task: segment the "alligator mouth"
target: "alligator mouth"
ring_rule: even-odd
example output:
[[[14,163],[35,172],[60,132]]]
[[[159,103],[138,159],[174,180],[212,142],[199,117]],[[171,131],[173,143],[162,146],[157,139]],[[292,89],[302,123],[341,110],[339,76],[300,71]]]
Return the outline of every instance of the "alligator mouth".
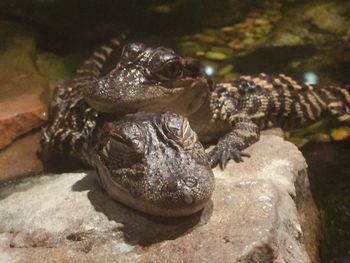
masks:
[[[169,217],[182,217],[189,216],[198,212],[204,208],[211,199],[211,194],[206,199],[196,200],[192,197],[191,199],[180,203],[176,202],[172,203],[168,201],[166,206],[160,203],[135,197],[126,189],[114,181],[110,175],[108,169],[103,165],[98,165],[98,171],[99,181],[101,185],[106,191],[111,198],[119,202],[140,212],[150,215],[154,216]]]
[[[203,196],[199,199],[195,198],[196,194],[191,193],[181,190],[176,194],[175,192],[174,195],[183,196],[183,200],[181,201],[177,198],[172,199],[172,197],[168,195],[166,197],[156,200],[152,200],[139,196],[135,196],[130,193],[130,191],[113,179],[109,168],[104,163],[100,157],[95,157],[94,162],[96,164],[100,184],[105,190],[111,198],[121,203],[138,211],[152,216],[171,217],[180,217],[189,216],[198,212],[204,208],[211,199],[213,189],[209,190],[207,195]]]
[[[150,109],[155,112],[160,112],[164,111],[171,102],[178,99],[182,92],[184,88],[174,88],[170,93],[168,89],[166,94],[161,95],[163,96],[156,96],[150,99],[144,98],[132,101],[133,100],[127,101],[118,100],[108,101],[103,98],[92,98],[85,95],[85,99],[90,106],[98,111],[107,113],[116,114],[123,114],[134,113],[140,111],[144,111]]]
[[[94,90],[92,89],[84,91],[84,97],[90,106],[101,112],[116,114],[121,114],[134,113],[138,111],[151,110],[160,112],[166,110],[168,105],[175,102],[175,104],[192,101],[198,99],[199,94],[207,94],[208,90],[208,82],[206,78],[202,76],[200,76],[193,78],[187,77],[177,80],[173,80],[168,83],[163,83],[164,86],[157,84],[153,86],[140,87],[134,94],[126,95],[122,96],[118,94],[118,89],[122,90],[128,87],[120,87],[112,91],[107,91],[103,94],[99,94],[98,90]]]
[[[204,201],[199,203],[195,202],[187,206],[179,206],[181,207],[172,206],[166,207],[160,206],[154,203],[149,202],[136,199],[130,195],[123,199],[123,200],[115,198],[117,200],[122,203],[139,211],[153,216],[170,217],[180,217],[189,216],[194,214],[202,210],[206,205],[210,199]]]

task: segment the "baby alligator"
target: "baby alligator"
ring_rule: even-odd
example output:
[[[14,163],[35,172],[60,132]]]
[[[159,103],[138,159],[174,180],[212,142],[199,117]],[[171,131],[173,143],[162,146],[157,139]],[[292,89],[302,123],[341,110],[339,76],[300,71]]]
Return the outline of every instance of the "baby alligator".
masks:
[[[140,211],[160,216],[181,216],[188,215],[201,210],[210,199],[214,188],[214,176],[210,168],[206,153],[197,136],[191,128],[188,121],[177,114],[171,113],[136,113],[118,122],[106,123],[98,137],[96,151],[92,155],[92,162],[98,171],[100,183],[111,197],[123,203]]]
[[[223,168],[229,160],[242,161],[242,156],[246,156],[243,150],[258,140],[260,130],[267,127],[278,126],[288,130],[312,123],[327,114],[335,115],[340,121],[350,121],[350,96],[348,87],[326,87],[321,89],[305,83],[300,83],[283,74],[275,75],[262,74],[251,76],[244,76],[226,83],[213,84],[200,70],[199,64],[192,59],[181,57],[172,50],[162,47],[147,47],[140,43],[132,43],[125,46],[120,62],[115,69],[105,76],[84,85],[84,94],[87,102],[98,111],[112,113],[119,115],[139,111],[172,111],[188,117],[192,128],[197,132],[201,141],[206,142],[219,139],[216,145],[209,153],[212,168],[218,164]]]
[[[206,153],[186,119],[177,114],[171,113],[139,113],[116,121],[116,117],[98,113],[87,104],[83,98],[82,89],[87,82],[95,81],[100,75],[102,65],[98,60],[106,60],[113,48],[119,46],[118,40],[112,40],[108,46],[102,46],[77,72],[77,76],[66,86],[60,86],[56,88],[49,110],[49,123],[42,129],[41,148],[40,156],[45,160],[58,156],[72,156],[93,167],[97,170],[100,183],[111,197],[133,208],[149,214],[163,216],[183,216],[197,212],[210,200],[214,187],[214,177],[209,165]]]

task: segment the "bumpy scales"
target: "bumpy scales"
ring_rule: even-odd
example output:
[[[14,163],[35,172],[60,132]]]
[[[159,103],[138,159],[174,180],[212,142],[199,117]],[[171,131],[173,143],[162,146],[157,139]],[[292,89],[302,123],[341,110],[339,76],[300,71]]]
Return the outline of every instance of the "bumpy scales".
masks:
[[[161,216],[183,216],[192,214],[202,209],[210,199],[214,188],[214,177],[209,165],[208,158],[203,147],[186,119],[175,113],[137,113],[130,116],[121,116],[117,119],[114,115],[100,113],[88,105],[83,97],[83,88],[96,86],[102,81],[101,70],[114,48],[119,46],[119,41],[113,39],[108,45],[100,47],[83,65],[77,72],[76,77],[66,86],[61,86],[56,89],[49,111],[49,122],[42,130],[42,146],[41,155],[43,159],[49,159],[56,155],[75,157],[96,169],[100,183],[110,196],[130,207],[149,214]]]
[[[219,139],[214,149],[209,153],[212,167],[218,164],[223,168],[231,158],[236,161],[242,161],[243,150],[258,140],[260,130],[267,127],[278,126],[287,129],[296,128],[313,122],[328,114],[336,115],[340,121],[350,121],[350,97],[348,88],[330,87],[320,89],[307,84],[298,82],[282,74],[278,75],[269,75],[243,76],[230,82],[213,85],[209,79],[201,71],[198,63],[191,59],[179,56],[173,50],[160,47],[147,47],[141,43],[127,45],[124,49],[124,53],[118,67],[101,81],[100,85],[86,86],[84,93],[85,97],[90,105],[100,111],[117,114],[124,113],[132,113],[138,111],[172,111],[188,117],[192,127],[198,134],[202,142],[209,142]]]
[[[105,62],[114,49],[120,47],[120,41],[117,39],[112,39],[108,44],[102,46],[91,55],[77,71],[76,77],[67,85],[61,85],[56,88],[49,109],[49,115],[50,121],[48,125],[42,129],[41,146],[42,144],[41,156],[45,159],[50,159],[54,155],[62,155],[67,154],[75,157],[90,165],[90,148],[93,136],[92,135],[96,125],[99,116],[98,112],[89,106],[84,99],[83,94],[83,87],[91,84],[98,80],[103,66]]]
[[[217,120],[227,122],[233,129],[222,137],[217,145],[210,153],[210,158],[213,165],[219,163],[224,167],[228,160],[242,161],[241,156],[246,155],[241,151],[259,139],[259,131],[262,129],[275,126],[280,127],[286,130],[290,130],[317,121],[325,115],[330,114],[337,116],[340,121],[350,121],[350,99],[349,90],[345,88],[335,87],[328,87],[321,89],[305,83],[298,82],[283,74],[277,75],[271,75],[261,74],[253,76],[243,76],[228,83],[217,84],[212,91],[210,98],[210,107],[213,114],[212,122],[215,123]]]

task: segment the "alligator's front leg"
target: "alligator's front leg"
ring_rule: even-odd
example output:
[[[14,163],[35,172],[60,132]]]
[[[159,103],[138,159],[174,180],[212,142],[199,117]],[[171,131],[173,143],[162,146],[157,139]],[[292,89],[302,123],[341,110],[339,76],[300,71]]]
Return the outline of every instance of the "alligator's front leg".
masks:
[[[252,144],[258,141],[260,133],[259,127],[247,117],[243,118],[240,117],[232,123],[234,128],[230,132],[220,139],[216,146],[209,153],[209,158],[211,167],[214,167],[219,164],[222,170],[224,169],[228,162],[231,159],[237,162],[242,162],[244,156],[249,157],[249,155],[242,151]]]

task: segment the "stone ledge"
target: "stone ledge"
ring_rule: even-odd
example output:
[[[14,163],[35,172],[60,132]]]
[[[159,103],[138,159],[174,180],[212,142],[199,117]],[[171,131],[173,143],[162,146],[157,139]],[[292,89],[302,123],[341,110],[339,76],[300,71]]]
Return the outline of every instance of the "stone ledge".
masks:
[[[230,163],[225,171],[215,170],[217,184],[212,203],[207,206],[201,214],[178,220],[149,217],[127,208],[113,201],[101,190],[95,178],[94,172],[53,175],[25,179],[16,184],[4,186],[0,192],[0,205],[2,209],[0,216],[0,257],[10,262],[244,262],[317,262],[317,235],[314,228],[310,228],[306,223],[315,221],[318,225],[317,211],[309,193],[306,161],[295,146],[274,135],[262,135],[261,140],[249,148],[252,157],[239,164]],[[297,213],[301,206],[303,213]],[[305,213],[305,211],[316,211],[315,213]]]
[[[24,134],[32,130],[41,126],[46,120],[46,107],[43,102],[40,102],[39,95],[35,94],[23,94],[23,95],[12,98],[0,103],[0,108],[3,109],[0,113],[0,134],[2,134],[0,141],[0,150],[12,143],[15,139]]]
[[[21,177],[36,174],[42,173],[43,169],[43,165],[41,161],[38,157],[37,152],[40,146],[40,132],[36,131],[27,134],[19,138],[13,142],[10,146],[5,148],[0,151],[0,185],[2,181],[7,181],[16,180]]]

